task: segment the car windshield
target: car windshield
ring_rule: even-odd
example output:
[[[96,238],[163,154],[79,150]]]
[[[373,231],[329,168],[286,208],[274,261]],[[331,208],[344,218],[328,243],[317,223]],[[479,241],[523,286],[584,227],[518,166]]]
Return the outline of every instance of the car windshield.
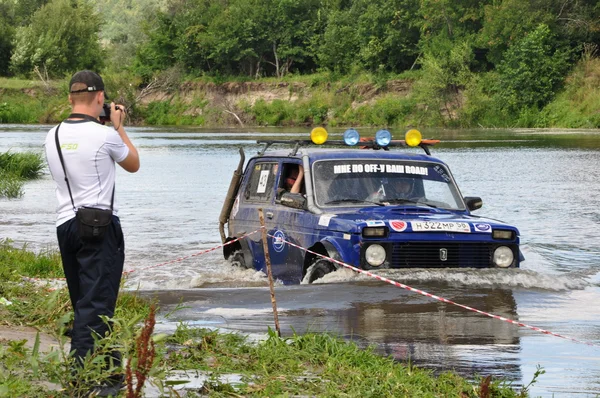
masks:
[[[338,160],[324,160],[315,162],[313,169],[316,204],[321,207],[340,206],[412,205],[452,210],[465,210],[464,203],[448,169],[442,164],[429,162],[402,160],[362,159]]]

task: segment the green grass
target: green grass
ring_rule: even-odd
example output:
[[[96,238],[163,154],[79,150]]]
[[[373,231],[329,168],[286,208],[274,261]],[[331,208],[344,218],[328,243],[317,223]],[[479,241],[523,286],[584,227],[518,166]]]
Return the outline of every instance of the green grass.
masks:
[[[414,396],[435,397],[479,397],[482,384],[488,385],[489,397],[527,397],[527,388],[517,392],[501,380],[482,381],[481,377],[473,375],[475,382],[471,382],[453,373],[444,373],[436,376],[430,371],[399,363],[388,357],[380,356],[371,348],[364,349],[331,335],[310,333],[281,338],[271,330],[265,342],[251,343],[243,335],[193,328],[181,323],[175,333],[165,338],[157,334],[151,338],[156,350],[148,371],[150,376],[169,394],[168,373],[174,370],[197,370],[209,372],[212,376],[203,387],[203,396],[289,396],[293,395],[349,397],[353,396],[376,397]],[[22,325],[32,326],[55,336],[63,347],[66,341],[62,331],[72,318],[72,312],[66,287],[54,290],[22,280],[21,275],[51,277],[59,274],[60,259],[57,253],[49,252],[34,253],[25,248],[17,249],[4,240],[0,246],[0,296],[12,302],[10,306],[0,305],[0,324],[15,326]],[[25,347],[25,341],[0,341],[0,397],[9,396],[45,397],[54,394],[41,386],[40,381],[57,383],[65,388],[64,394],[71,396],[80,392],[69,385],[71,359],[60,350],[43,353],[35,347],[31,349]],[[143,356],[140,347],[148,347],[151,342],[142,343],[140,322],[149,316],[151,303],[131,293],[120,293],[113,324],[113,334],[97,341],[98,350],[86,360],[82,374],[89,385],[105,378],[110,373],[100,367],[107,353],[116,348],[135,366]],[[243,375],[241,384],[231,385],[218,381],[218,376],[236,372]],[[191,390],[186,396],[200,396]],[[534,381],[542,371],[534,375]]]
[[[45,162],[41,154],[32,152],[16,153],[8,151],[4,153],[0,153],[0,169],[23,179],[35,179],[41,176],[41,175]]]
[[[324,71],[308,75],[289,74],[279,79],[274,77],[254,79],[245,76],[187,77],[172,71],[165,71],[165,75],[173,74],[180,79],[178,84],[172,84],[169,91],[157,96],[166,99],[143,103],[136,100],[140,92],[140,78],[124,72],[104,74],[112,97],[127,105],[131,123],[143,125],[165,125],[214,127],[221,126],[238,126],[240,118],[245,126],[306,126],[325,125],[333,127],[365,126],[388,127],[403,127],[409,125],[436,127],[541,127],[600,128],[600,59],[589,56],[580,62],[566,80],[564,89],[543,109],[524,109],[510,114],[502,111],[502,105],[489,89],[497,77],[494,72],[481,73],[466,87],[462,88],[457,100],[460,105],[452,119],[439,106],[440,100],[418,97],[418,85],[428,79],[421,70],[407,71],[401,74],[375,73],[354,70],[345,75]],[[0,78],[0,123],[56,123],[67,116],[70,109],[67,100],[67,79],[54,81],[47,87],[40,81]],[[252,91],[245,95],[246,83],[251,83],[251,87],[279,95],[276,99],[252,98]],[[231,87],[232,92],[224,96],[221,91],[213,89],[215,84]]]
[[[579,62],[574,70],[567,79],[564,90],[547,106],[540,113],[536,121],[536,127],[556,127],[579,128],[600,128],[600,58],[592,58]]]
[[[224,334],[208,330],[190,328],[183,325],[169,339],[169,343],[178,345],[178,349],[169,354],[167,360],[169,367],[202,370],[213,373],[213,377],[223,373],[238,373],[244,375],[244,381],[235,394],[257,396],[288,396],[292,395],[321,396],[355,396],[388,397],[407,396],[479,397],[479,384],[474,384],[450,371],[435,377],[431,371],[397,363],[390,358],[379,356],[371,348],[363,349],[354,344],[327,334],[316,334],[294,335],[288,338],[279,338],[272,331],[266,341],[256,344],[248,343],[243,336],[235,334]],[[492,380],[489,386],[490,397],[509,397],[526,396],[526,391],[516,392],[500,380]],[[216,393],[225,387],[219,383],[204,385],[208,391]]]
[[[0,77],[0,89],[8,89],[21,90],[35,88],[46,88],[45,84],[39,80],[29,80],[25,79],[13,78]],[[58,81],[50,81],[49,83],[50,87],[58,87],[61,83]]]
[[[15,153],[8,152],[0,153],[0,197],[17,198],[23,196],[23,186],[26,180],[32,180],[40,177],[45,163],[41,155],[33,152]]]
[[[10,280],[16,280],[9,276],[15,274],[24,276],[42,278],[55,278],[64,276],[62,269],[60,254],[54,250],[44,250],[37,253],[27,249],[26,244],[21,248],[14,247],[13,243],[9,239],[4,239],[0,241],[0,264],[5,265],[0,267],[0,274],[2,278]]]
[[[0,197],[15,198],[20,198],[23,194],[23,189],[24,181],[18,177],[10,173],[4,171],[0,169]]]

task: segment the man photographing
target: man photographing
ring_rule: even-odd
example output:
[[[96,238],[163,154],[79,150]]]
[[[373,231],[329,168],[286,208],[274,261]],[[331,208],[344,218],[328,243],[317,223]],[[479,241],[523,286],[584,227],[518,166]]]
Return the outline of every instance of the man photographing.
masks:
[[[139,154],[124,130],[125,107],[110,103],[110,118],[113,128],[101,124],[98,119],[102,112],[104,103],[107,98],[102,78],[95,72],[84,70],[74,74],[69,84],[69,101],[72,107],[72,112],[67,119],[49,131],[44,144],[49,169],[57,185],[56,194],[58,201],[56,226],[63,267],[74,312],[74,322],[71,337],[71,347],[78,365],[82,364],[84,359],[94,348],[94,334],[103,337],[109,328],[99,316],[113,317],[124,263],[124,241],[115,198],[115,162],[128,172],[137,172],[140,166]],[[97,396],[116,395],[123,381],[118,377],[98,390]],[[120,355],[113,353],[113,365],[120,366]]]

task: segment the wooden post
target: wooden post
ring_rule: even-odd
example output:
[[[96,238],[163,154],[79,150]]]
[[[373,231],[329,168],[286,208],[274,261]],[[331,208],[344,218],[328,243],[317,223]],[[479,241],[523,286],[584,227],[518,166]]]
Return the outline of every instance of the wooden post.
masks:
[[[274,289],[274,285],[271,267],[271,262],[268,247],[267,233],[265,225],[264,217],[262,208],[258,209],[259,215],[259,219],[261,227],[261,231],[264,254],[265,254],[265,260],[266,264],[270,290],[271,300],[274,315],[275,327],[277,333],[280,338],[281,336],[278,317],[277,306]]]

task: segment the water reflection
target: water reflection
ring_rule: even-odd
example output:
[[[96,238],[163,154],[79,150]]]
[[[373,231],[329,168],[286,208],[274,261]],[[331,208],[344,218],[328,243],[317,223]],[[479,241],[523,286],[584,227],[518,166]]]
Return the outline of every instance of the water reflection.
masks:
[[[484,316],[377,282],[344,283],[342,290],[329,285],[279,286],[276,291],[279,314],[283,334],[326,331],[352,340],[362,346],[376,345],[379,352],[390,355],[396,360],[428,367],[438,371],[454,370],[468,377],[478,374],[492,374],[518,383],[522,379],[518,357],[520,346],[519,331],[514,325]],[[183,304],[184,310],[175,313],[173,321],[182,320],[209,323],[213,326],[219,326],[253,333],[266,331],[269,326],[274,327],[268,291],[263,289],[203,289],[199,291],[158,291],[141,293],[160,300],[164,312]],[[454,289],[435,284],[422,284],[419,288],[434,291],[453,301],[511,319],[518,320],[517,305],[510,289]]]

